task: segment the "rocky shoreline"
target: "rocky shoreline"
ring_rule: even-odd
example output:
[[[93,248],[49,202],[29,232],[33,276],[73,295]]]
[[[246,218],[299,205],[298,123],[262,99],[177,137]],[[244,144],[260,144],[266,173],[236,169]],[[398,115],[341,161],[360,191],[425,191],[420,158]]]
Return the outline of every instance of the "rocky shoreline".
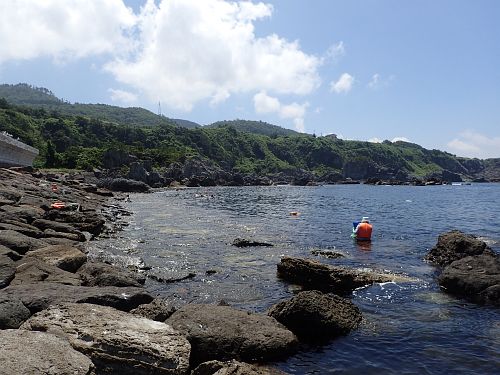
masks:
[[[398,281],[413,281],[402,276],[369,272],[322,264],[311,259],[283,258],[277,266],[277,276],[286,281],[303,287],[303,291],[288,300],[279,302],[265,314],[252,313],[235,309],[222,302],[218,305],[188,304],[177,310],[167,301],[152,295],[144,288],[145,274],[139,269],[131,270],[88,259],[84,244],[120,229],[124,224],[123,217],[129,214],[120,207],[120,202],[128,198],[124,193],[114,193],[102,186],[93,173],[84,172],[63,174],[43,173],[34,169],[0,169],[0,357],[6,365],[4,373],[97,374],[280,374],[278,370],[261,365],[296,352],[299,342],[327,341],[356,329],[362,319],[362,312],[347,298],[354,289],[377,282]],[[498,256],[477,240],[460,233],[440,237],[435,249],[431,250],[429,260],[445,268],[438,280],[447,291],[474,301],[498,306],[500,285]],[[116,190],[137,191],[137,183],[121,180],[110,186]],[[475,288],[470,286],[482,274],[486,274]],[[464,297],[463,290],[471,291]]]

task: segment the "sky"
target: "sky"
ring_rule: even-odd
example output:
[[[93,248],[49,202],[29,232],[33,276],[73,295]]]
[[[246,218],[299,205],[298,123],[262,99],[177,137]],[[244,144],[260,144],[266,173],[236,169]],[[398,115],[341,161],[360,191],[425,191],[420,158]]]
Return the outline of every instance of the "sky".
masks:
[[[462,156],[483,158],[500,157],[500,6],[500,1],[494,0],[282,0],[252,1],[197,0],[0,0],[0,83],[26,83],[50,89],[56,96],[72,102],[144,107],[172,118],[182,118],[202,124],[235,119],[260,120],[299,131],[319,135],[336,134],[341,138],[375,142],[403,140]]]

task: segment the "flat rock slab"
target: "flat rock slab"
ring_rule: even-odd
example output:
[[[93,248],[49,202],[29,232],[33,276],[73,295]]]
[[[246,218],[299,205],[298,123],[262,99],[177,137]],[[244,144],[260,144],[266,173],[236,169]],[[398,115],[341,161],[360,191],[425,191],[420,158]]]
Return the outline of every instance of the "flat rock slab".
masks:
[[[493,251],[489,248],[485,242],[478,239],[473,235],[464,233],[457,230],[453,230],[439,235],[437,244],[429,251],[425,258],[432,263],[443,267],[450,264],[456,260],[469,256],[485,254],[494,255]]]
[[[35,258],[25,259],[26,257],[17,263],[17,266],[14,279],[12,280],[10,285],[14,286],[16,285],[33,284],[42,282],[53,283],[77,286],[82,284],[79,276],[73,273],[65,271],[55,266]],[[33,288],[37,288],[39,286],[33,286]]]
[[[146,304],[152,301],[153,297],[142,288],[128,287],[93,287],[75,286],[46,282],[33,284],[11,285],[8,287],[0,290],[0,296],[15,297],[19,298],[32,314],[48,308],[49,306],[66,302],[79,303],[91,303],[106,306],[110,306],[123,311],[129,311],[137,307],[142,304]]]
[[[412,279],[398,275],[364,271],[343,267],[323,264],[314,260],[301,258],[283,257],[277,267],[279,277],[285,280],[302,286],[306,288],[339,294],[347,294],[358,288],[380,282],[388,282],[393,281],[402,282],[415,281]]]
[[[132,286],[139,287],[143,284],[145,280],[137,274],[122,268],[101,262],[88,262],[81,267],[78,271],[78,274],[82,280],[83,285],[88,286],[114,286],[121,287]]]
[[[76,272],[87,260],[87,256],[80,250],[72,246],[62,245],[51,245],[32,251],[28,252],[24,258],[24,260],[34,259],[38,259],[55,266],[63,270],[70,272]]]
[[[305,291],[298,294],[289,300],[281,302],[275,305],[269,310],[268,314],[284,325],[301,338],[305,338],[310,341],[319,341],[346,334],[357,327],[361,321],[362,317],[361,313],[357,307],[348,299],[333,295],[324,294],[318,291]]]
[[[439,283],[444,290],[448,293],[459,296],[480,304],[488,304],[500,306],[500,256],[480,255],[478,256],[469,256],[456,261],[445,267],[438,279]]]
[[[0,332],[0,363],[2,363],[0,370],[0,374],[11,375],[17,374],[30,375],[44,374],[57,375],[95,375],[94,371],[95,367],[91,360],[86,356],[72,348],[68,341],[64,339],[48,333],[23,330],[4,330]]]
[[[30,237],[29,237],[21,233],[11,230],[0,230],[0,245],[2,245],[21,254],[24,254],[28,251],[43,247],[49,245],[42,240]]]
[[[43,216],[45,212],[42,208],[34,206],[28,205],[10,206],[6,205],[0,207],[0,210],[4,212],[10,216],[10,217],[22,219],[28,222],[32,222],[34,220]]]
[[[167,324],[128,314],[108,307],[89,304],[68,304],[52,307],[33,316],[21,326],[21,329],[52,332],[66,338],[74,349],[90,357],[101,373],[126,374],[171,374],[180,375],[189,373],[189,367],[190,345],[186,338]]]
[[[17,329],[25,321],[31,316],[30,312],[18,298],[12,297],[0,297],[0,329]]]
[[[192,371],[190,375],[285,375],[287,374],[275,368],[259,365],[254,365],[234,360],[222,362],[214,360],[207,362],[201,364]]]
[[[237,310],[228,306],[203,305],[199,304],[189,304],[180,309],[167,319],[166,323],[170,324],[176,329],[185,334],[192,346],[191,360],[193,365],[212,360],[218,360],[239,359],[252,362],[269,360],[287,356],[295,350],[297,342],[295,335],[271,317],[264,315]]]

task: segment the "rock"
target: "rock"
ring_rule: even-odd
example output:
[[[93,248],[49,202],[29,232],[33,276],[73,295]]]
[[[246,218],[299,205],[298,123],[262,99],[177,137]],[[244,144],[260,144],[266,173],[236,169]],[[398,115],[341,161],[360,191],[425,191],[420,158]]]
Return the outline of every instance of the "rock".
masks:
[[[46,237],[42,239],[45,242],[49,245],[63,245],[71,247],[77,246],[78,243],[82,243],[81,242],[75,241],[65,238]]]
[[[99,305],[108,306],[124,311],[129,311],[143,304],[147,304],[153,300],[153,297],[142,288],[128,287],[94,287],[76,286],[61,284],[50,282],[40,282],[42,283],[31,284],[11,285],[4,289],[0,290],[0,296],[18,297],[29,310],[33,313],[44,310],[51,305],[67,302],[78,303],[91,303]]]
[[[457,260],[446,266],[438,279],[439,283],[444,290],[448,293],[462,297],[476,303],[500,306],[500,256],[485,255],[470,256]]]
[[[46,237],[55,238],[61,238],[70,240],[76,242],[81,242],[86,240],[85,236],[83,234],[79,235],[70,233],[62,232],[58,232],[51,229],[46,229],[45,231],[44,229],[44,234]]]
[[[59,210],[48,210],[44,216],[44,219],[49,220],[56,221],[60,223],[68,223],[73,227],[81,232],[89,232],[95,236],[99,235],[102,231],[104,227],[105,222],[103,218],[94,212],[63,211]]]
[[[2,365],[0,373],[5,374],[20,374],[81,375],[94,375],[95,366],[90,359],[72,348],[68,341],[55,335],[43,332],[38,332],[23,330],[5,330],[0,332],[0,361]]]
[[[10,206],[6,205],[0,207],[0,210],[8,214],[12,218],[18,218],[23,219],[30,223],[34,220],[43,216],[45,212],[42,208],[29,205]]]
[[[295,350],[297,342],[295,335],[271,317],[238,310],[225,306],[190,304],[181,308],[165,321],[185,335],[190,342],[192,347],[191,360],[193,365],[215,359],[219,360],[238,359],[249,361],[264,361],[286,356],[290,354]]]
[[[5,255],[0,255],[0,289],[4,288],[9,285],[14,278],[15,273],[15,269],[14,262],[12,259]]]
[[[277,267],[279,277],[290,282],[301,285],[308,289],[313,289],[340,294],[346,294],[352,292],[354,289],[378,282],[400,281],[404,281],[405,279],[396,275],[383,274],[372,272],[366,272],[337,266],[333,266],[322,264],[314,260],[299,258],[283,257]]]
[[[151,303],[142,305],[130,311],[133,314],[141,316],[152,320],[164,322],[168,318],[176,311],[176,308],[168,303],[168,301],[159,298],[155,298]]]
[[[45,282],[76,286],[81,285],[81,281],[79,277],[73,273],[62,270],[54,265],[48,264],[41,260],[35,258],[27,259],[23,258],[19,265],[17,266],[14,279],[12,280],[11,285],[32,284],[41,282]]]
[[[31,259],[38,259],[46,263],[57,267],[65,271],[72,272],[76,272],[87,260],[87,256],[79,249],[71,246],[63,245],[51,245],[35,250],[29,252],[25,255],[24,260],[27,261]]]
[[[138,181],[122,178],[111,179],[108,183],[104,183],[104,187],[105,187],[112,191],[129,192],[149,192],[150,188],[147,184],[141,181]]]
[[[33,221],[32,225],[42,230],[46,230],[49,229],[56,232],[68,233],[72,234],[77,235],[78,241],[85,241],[85,237],[83,233],[75,228],[70,224],[64,223],[60,223],[55,221],[42,219],[38,219]]]
[[[215,360],[213,360],[201,364],[192,371],[190,375],[287,375],[283,372],[271,367],[250,364],[233,360],[224,362]]]
[[[18,232],[10,230],[0,230],[0,244],[9,248],[21,254],[24,254],[28,251],[47,246],[47,243],[39,239],[32,238]]]
[[[119,267],[99,262],[88,262],[81,267],[77,272],[81,279],[84,286],[108,286],[125,287],[130,286],[139,287],[144,283],[145,279],[138,276],[138,275]]]
[[[252,247],[257,246],[272,247],[275,246],[269,243],[254,241],[245,239],[237,238],[233,241],[232,245],[238,247]]]
[[[341,258],[344,257],[344,254],[337,252],[328,250],[324,250],[314,249],[315,250],[311,250],[311,254],[317,256],[322,256],[326,258],[333,259]]]
[[[0,330],[7,329],[17,329],[25,321],[31,316],[30,312],[23,304],[19,299],[14,297],[10,297],[0,296]]]
[[[494,254],[484,241],[478,240],[475,236],[456,230],[455,230],[439,235],[437,244],[432,248],[426,256],[427,260],[442,267],[448,265],[454,261],[468,256],[484,254],[494,255]]]
[[[43,232],[38,229],[37,227],[27,228],[23,226],[16,225],[9,223],[0,223],[0,230],[11,230],[25,235],[29,237],[38,238],[40,238],[44,236]]]
[[[76,304],[68,303],[56,307],[52,307],[33,316],[20,327],[26,330],[54,332],[66,338],[74,349],[90,357],[97,367],[99,373],[126,374],[168,374],[177,375],[188,374],[189,366],[190,345],[188,341],[170,326],[166,324],[128,314],[108,307],[89,304]]]
[[[346,334],[357,327],[361,321],[362,318],[360,310],[349,300],[335,295],[330,295],[324,294],[318,291],[307,291],[299,293],[290,300],[283,301],[275,305],[269,310],[268,314],[284,325],[301,338],[314,341],[319,341]]]
[[[22,258],[22,257],[20,254],[15,251],[8,248],[2,245],[0,245],[0,259],[2,256],[6,256],[8,257],[14,261],[16,261]]]

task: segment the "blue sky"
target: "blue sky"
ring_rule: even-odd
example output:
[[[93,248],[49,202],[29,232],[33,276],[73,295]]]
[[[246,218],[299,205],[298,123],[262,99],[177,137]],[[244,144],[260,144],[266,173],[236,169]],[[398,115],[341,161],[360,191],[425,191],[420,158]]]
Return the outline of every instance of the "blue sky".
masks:
[[[72,102],[104,103],[123,106],[142,106],[157,113],[159,101],[164,115],[205,124],[220,120],[236,118],[262,120],[285,127],[319,135],[334,133],[345,139],[378,141],[400,139],[470,157],[500,157],[500,2],[495,0],[464,1],[460,0],[418,1],[381,0],[284,0],[243,2],[216,0],[48,0],[44,1],[13,0],[0,2],[0,83],[24,82],[51,89],[56,95]]]

